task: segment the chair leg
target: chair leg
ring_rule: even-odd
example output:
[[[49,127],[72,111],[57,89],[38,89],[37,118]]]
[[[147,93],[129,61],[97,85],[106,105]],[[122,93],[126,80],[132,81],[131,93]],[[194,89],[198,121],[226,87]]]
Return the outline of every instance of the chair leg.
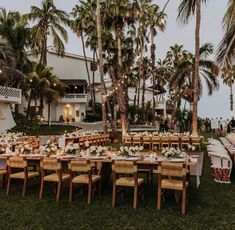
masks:
[[[186,210],[186,192],[185,188],[182,192],[182,214],[185,214]]]
[[[134,195],[133,208],[136,209],[137,205],[138,191],[138,186],[135,186],[134,189]]]
[[[7,185],[7,189],[6,194],[8,196],[10,192],[10,187],[11,179],[12,178],[8,177]]]
[[[56,201],[59,201],[60,197],[61,185],[61,181],[59,181],[57,186],[57,190]]]
[[[113,184],[112,198],[112,207],[114,208],[115,207],[116,195],[116,186],[117,185]]]
[[[161,206],[161,188],[158,188],[158,194],[157,205],[157,209],[160,210]]]
[[[23,189],[22,196],[25,197],[27,184],[27,179],[25,177],[23,185]]]
[[[73,190],[73,185],[72,181],[70,181],[70,185],[69,196],[69,201],[71,204],[72,200]]]
[[[98,183],[99,196],[101,196],[101,191],[102,193],[101,189],[102,185],[102,182],[101,179]]]
[[[88,204],[92,203],[91,202],[92,192],[92,184],[90,184],[92,183],[88,184]]]
[[[45,180],[41,179],[41,184],[39,196],[39,200],[43,199],[42,198],[43,191],[44,187],[44,181]]]

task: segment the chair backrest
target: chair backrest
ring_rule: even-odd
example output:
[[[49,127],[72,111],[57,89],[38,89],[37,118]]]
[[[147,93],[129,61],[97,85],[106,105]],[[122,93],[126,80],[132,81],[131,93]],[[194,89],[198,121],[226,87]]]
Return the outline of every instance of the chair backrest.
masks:
[[[116,173],[120,173],[133,174],[137,172],[137,166],[135,161],[113,161],[112,166],[112,170]]]
[[[140,141],[141,140],[141,136],[133,136],[133,141]]]
[[[181,141],[187,142],[190,141],[190,137],[188,136],[181,136]]]
[[[200,137],[191,137],[192,142],[196,143],[200,143],[201,140]]]
[[[159,174],[164,175],[162,176],[167,176],[182,177],[187,175],[188,171],[185,163],[166,162],[162,162],[158,167],[158,170]]]
[[[169,141],[171,139],[167,136],[161,136],[161,141]]]
[[[14,157],[10,157],[7,161],[7,166],[11,168],[26,168],[27,166],[27,161],[25,157],[13,156]]]
[[[91,168],[90,160],[83,160],[73,159],[75,160],[71,160],[69,163],[69,169],[73,172],[88,172],[92,169]]]
[[[171,136],[170,139],[172,141],[179,141],[179,137],[177,136]]]
[[[56,171],[61,169],[62,168],[61,163],[62,162],[58,159],[56,158],[52,158],[46,157],[42,159],[40,163],[40,165],[41,169],[45,170]]]
[[[151,137],[149,136],[143,136],[143,141],[151,141]]]
[[[152,136],[152,141],[160,141],[160,136]]]

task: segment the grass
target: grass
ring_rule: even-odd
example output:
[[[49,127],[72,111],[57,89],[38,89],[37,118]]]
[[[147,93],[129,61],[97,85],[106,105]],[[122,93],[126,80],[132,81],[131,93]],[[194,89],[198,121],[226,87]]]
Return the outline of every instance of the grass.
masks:
[[[0,190],[0,202],[1,212],[0,210],[1,229],[83,229],[81,230],[91,229],[173,229],[234,229],[235,223],[235,194],[234,196],[235,186],[234,181],[230,184],[218,184],[213,182],[207,156],[205,156],[204,165],[204,169],[200,187],[196,189],[195,177],[192,180],[189,191],[189,202],[188,213],[184,216],[181,215],[181,204],[176,204],[171,193],[170,193],[162,207],[161,211],[156,211],[156,201],[157,191],[155,178],[154,185],[148,184],[145,188],[145,199],[143,202],[139,201],[138,210],[132,210],[132,192],[130,189],[123,200],[118,196],[116,208],[111,209],[111,183],[106,184],[101,197],[96,196],[90,206],[86,205],[86,197],[81,197],[78,191],[74,193],[74,201],[71,206],[68,201],[68,190],[63,192],[61,201],[55,202],[55,196],[51,186],[46,187],[43,201],[38,200],[39,185],[37,188],[29,188],[27,198],[21,198],[22,184],[14,184],[12,188],[12,194],[6,199],[4,188]]]
[[[64,133],[65,131],[70,132],[72,132],[76,130],[77,129],[78,129],[77,127],[66,125],[53,125],[49,126],[45,125],[41,125],[38,131],[39,135],[60,135]]]

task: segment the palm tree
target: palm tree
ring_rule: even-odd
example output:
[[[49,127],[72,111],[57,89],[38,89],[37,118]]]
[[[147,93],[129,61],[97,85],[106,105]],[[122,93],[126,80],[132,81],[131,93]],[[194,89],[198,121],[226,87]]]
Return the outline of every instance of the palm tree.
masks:
[[[230,90],[230,106],[231,118],[235,117],[234,116],[234,111],[233,107],[234,109],[233,102],[233,87],[232,89],[235,79],[235,65],[233,65],[232,68],[223,68],[222,71],[223,82],[227,85],[229,86]]]
[[[185,50],[183,50],[183,46],[176,45],[170,48],[172,49],[167,53],[166,61],[171,65],[171,73],[169,79],[169,88],[173,95],[173,103],[175,108],[177,102],[182,98],[191,103],[193,102],[193,89],[194,83],[193,79],[195,78],[195,70],[196,60],[195,56],[191,53]],[[207,58],[213,53],[213,47],[210,43],[206,43],[200,47],[199,52],[200,55],[199,64],[198,93],[198,100],[202,94],[202,81],[206,81],[205,82],[207,86],[208,94],[211,95],[214,90],[218,89],[219,85],[217,77],[219,70],[217,65],[212,61]]]
[[[178,9],[179,13],[178,14],[178,19],[185,24],[189,23],[189,18],[196,13],[196,18],[195,39],[195,71],[193,83],[193,111],[192,130],[192,136],[198,136],[198,127],[197,123],[198,117],[198,93],[199,73],[200,45],[200,35],[201,15],[201,3],[205,3],[207,1],[205,0],[181,0],[181,2]]]
[[[102,113],[103,129],[104,133],[107,133],[106,111],[105,104],[105,100],[104,96],[106,95],[105,88],[104,76],[103,63],[103,57],[102,40],[102,36],[101,18],[100,11],[100,0],[97,0],[96,2],[97,6],[96,11],[97,19],[96,17],[97,29],[97,41],[98,45],[99,63],[99,67],[101,82],[101,97],[102,109]]]
[[[224,35],[219,45],[217,52],[217,60],[221,67],[222,68],[230,68],[234,65],[235,59],[235,10],[235,1],[233,0],[229,0],[228,4],[228,8],[223,19],[223,23]]]
[[[48,36],[51,36],[53,40],[53,45],[59,55],[63,55],[64,51],[64,42],[67,42],[68,38],[66,30],[64,29],[62,25],[69,25],[68,14],[64,11],[56,8],[54,4],[53,0],[43,0],[41,8],[35,6],[31,6],[31,12],[24,15],[24,18],[28,19],[28,20],[36,23],[32,28],[32,32],[35,38],[34,42],[40,54],[40,61],[43,65],[47,65],[47,56]]]
[[[159,12],[159,6],[158,6],[154,4],[149,6],[148,15],[150,31],[151,51],[152,66],[154,69],[155,65],[156,59],[155,49],[156,51],[156,46],[154,40],[154,39],[157,34],[157,30],[164,31],[165,27],[165,19],[166,15],[163,11]],[[153,86],[153,123],[155,126],[155,111],[156,107],[155,102],[155,92],[156,84],[155,73],[153,72],[152,80]]]

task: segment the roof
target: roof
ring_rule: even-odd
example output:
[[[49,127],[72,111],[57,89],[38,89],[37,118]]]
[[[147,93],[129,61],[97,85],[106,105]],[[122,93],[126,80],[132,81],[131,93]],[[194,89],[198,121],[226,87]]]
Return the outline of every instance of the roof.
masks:
[[[87,86],[88,85],[86,80],[82,79],[60,79],[62,83],[63,83],[67,85],[74,85]]]

